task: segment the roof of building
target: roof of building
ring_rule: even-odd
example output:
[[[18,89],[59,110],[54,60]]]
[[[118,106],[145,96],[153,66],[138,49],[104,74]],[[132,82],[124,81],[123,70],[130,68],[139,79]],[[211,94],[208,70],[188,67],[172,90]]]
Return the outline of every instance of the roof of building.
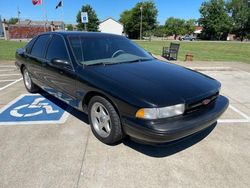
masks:
[[[51,24],[56,25],[61,25],[64,23],[61,21],[37,21],[27,20],[23,20],[25,21],[20,21],[20,24],[23,25],[46,25],[44,24],[49,25],[53,25]]]
[[[108,17],[108,18],[104,20],[99,23],[100,24],[107,21],[107,20],[111,20],[110,19],[114,21],[123,26],[124,25],[120,22],[111,17]]]

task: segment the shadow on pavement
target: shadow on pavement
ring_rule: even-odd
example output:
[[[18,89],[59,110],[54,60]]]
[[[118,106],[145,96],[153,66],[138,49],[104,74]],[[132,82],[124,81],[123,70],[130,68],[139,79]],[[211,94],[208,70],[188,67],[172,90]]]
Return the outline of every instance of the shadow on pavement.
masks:
[[[58,106],[72,115],[82,121],[87,124],[89,124],[88,118],[87,114],[84,113],[70,106],[66,103],[58,99],[52,95],[51,95],[48,93],[44,91],[40,91],[39,94],[41,94],[41,95],[49,100]]]
[[[158,158],[165,157],[172,155],[176,153],[184,150],[199,142],[209,135],[215,127],[216,127],[217,123],[215,123],[206,129],[199,132],[195,134],[176,141],[171,142],[163,144],[155,145],[146,145],[135,142],[129,139],[124,139],[123,144],[137,151],[149,156]]]
[[[126,138],[122,141],[118,143],[113,145],[114,146],[118,145],[122,143],[127,146],[137,151],[149,156],[158,158],[165,157],[169,156],[186,149],[199,142],[209,135],[215,127],[216,127],[217,123],[215,123],[206,129],[199,132],[195,134],[176,141],[171,142],[163,144],[153,145],[147,145],[139,143],[128,138]],[[40,91],[39,93],[46,98],[61,108],[80,120],[87,124],[89,124],[88,117],[88,115],[73,108],[66,103],[58,99],[44,91]]]

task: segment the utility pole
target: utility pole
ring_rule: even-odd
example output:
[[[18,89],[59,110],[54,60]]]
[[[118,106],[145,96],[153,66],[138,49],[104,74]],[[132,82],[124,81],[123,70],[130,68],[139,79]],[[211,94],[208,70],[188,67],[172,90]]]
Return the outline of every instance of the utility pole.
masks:
[[[140,27],[140,40],[142,40],[142,16],[143,8],[142,4],[140,8],[141,14]]]
[[[20,15],[21,13],[19,9],[19,5],[17,8],[18,21],[19,25],[20,23]]]

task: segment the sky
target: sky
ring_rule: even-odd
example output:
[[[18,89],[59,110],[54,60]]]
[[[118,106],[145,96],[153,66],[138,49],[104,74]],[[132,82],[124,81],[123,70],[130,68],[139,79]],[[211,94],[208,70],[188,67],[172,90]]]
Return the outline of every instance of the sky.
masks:
[[[60,0],[42,0],[44,5],[40,6],[35,6],[32,4],[32,0],[0,0],[0,15],[2,18],[8,19],[12,17],[17,17],[17,12],[18,6],[21,13],[19,18],[22,20],[26,19],[37,20],[45,20],[45,12],[47,12],[47,16],[49,21],[60,21],[63,19],[65,23],[76,23],[76,14],[80,9],[82,5],[89,4],[93,7],[96,12],[98,17],[101,21],[107,19],[105,18],[111,17],[117,20],[120,18],[120,14],[125,10],[130,9],[135,6],[135,4],[140,0],[64,0],[63,3],[64,4],[63,8],[55,9],[56,6]],[[199,8],[201,4],[204,0],[190,0],[192,1],[184,0],[154,0],[155,3],[158,10],[158,21],[160,24],[164,24],[166,19],[171,16],[179,18],[190,19],[192,18],[196,19],[200,16],[199,12]]]

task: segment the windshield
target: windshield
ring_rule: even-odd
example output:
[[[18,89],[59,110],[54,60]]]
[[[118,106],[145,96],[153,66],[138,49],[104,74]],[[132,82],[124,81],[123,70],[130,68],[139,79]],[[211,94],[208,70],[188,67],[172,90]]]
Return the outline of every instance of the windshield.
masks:
[[[111,64],[141,61],[150,60],[154,58],[144,50],[136,45],[131,41],[124,37],[110,35],[110,36],[106,35],[102,35],[98,36],[98,34],[91,36],[69,36],[69,42],[77,61],[85,65],[104,64]]]

